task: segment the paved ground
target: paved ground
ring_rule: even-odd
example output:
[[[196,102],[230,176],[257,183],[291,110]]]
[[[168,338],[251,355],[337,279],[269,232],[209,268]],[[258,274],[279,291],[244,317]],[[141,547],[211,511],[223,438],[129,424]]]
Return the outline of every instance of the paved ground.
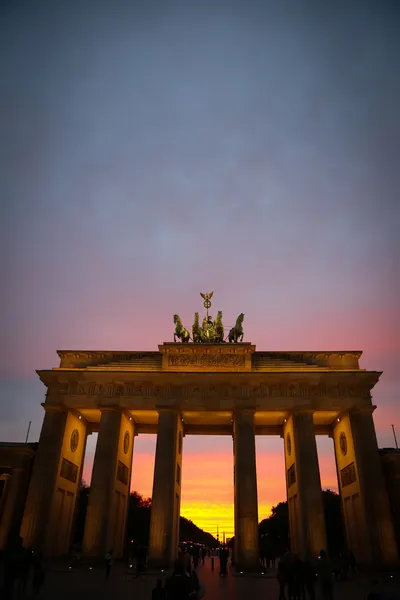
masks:
[[[109,581],[105,582],[104,571],[99,569],[76,571],[57,570],[47,569],[46,583],[38,599],[47,600],[86,600],[90,599],[103,600],[109,599],[116,600],[151,600],[151,591],[155,585],[157,577],[165,578],[168,573],[148,574],[138,579],[134,579],[125,566],[117,563],[113,568]],[[234,576],[230,573],[227,578],[221,578],[218,573],[218,559],[215,563],[216,571],[211,571],[210,559],[206,559],[206,566],[198,568],[198,575],[205,585],[206,593],[205,600],[270,600],[278,600],[278,588],[275,576],[265,577],[258,577]],[[365,600],[368,592],[372,590],[371,575],[360,576],[358,580],[336,584],[335,593],[335,600]],[[396,574],[384,587],[389,598],[400,599],[400,575]],[[30,589],[26,596],[27,600],[32,598]],[[317,594],[319,600],[321,595]]]

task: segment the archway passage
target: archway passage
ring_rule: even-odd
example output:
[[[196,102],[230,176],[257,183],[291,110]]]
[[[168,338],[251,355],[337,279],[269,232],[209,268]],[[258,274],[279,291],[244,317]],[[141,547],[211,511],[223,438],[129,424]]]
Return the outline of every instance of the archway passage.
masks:
[[[325,520],[327,547],[326,549],[331,557],[336,557],[347,549],[347,544],[344,520],[343,517],[342,500],[340,496],[334,446],[332,438],[326,435],[317,435],[316,438],[322,490]]]
[[[234,504],[232,436],[210,435],[185,435],[184,442],[182,477],[182,493],[181,516],[191,520],[196,526],[209,533],[218,541],[226,544],[234,534]]]

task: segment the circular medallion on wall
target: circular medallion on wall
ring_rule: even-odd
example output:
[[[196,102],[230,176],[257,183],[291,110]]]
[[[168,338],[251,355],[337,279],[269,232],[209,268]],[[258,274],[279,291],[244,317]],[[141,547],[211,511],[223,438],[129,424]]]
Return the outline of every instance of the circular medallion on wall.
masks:
[[[129,449],[130,441],[130,436],[128,431],[126,431],[124,435],[124,441],[123,443],[124,453],[127,454]]]
[[[70,447],[72,452],[74,452],[77,450],[79,442],[79,431],[76,429],[74,429],[71,434],[70,443]]]
[[[292,449],[291,444],[291,438],[290,433],[288,433],[286,438],[287,450],[289,457],[291,454]]]
[[[347,440],[346,436],[344,432],[341,432],[339,440],[340,449],[342,454],[345,456],[347,453]]]

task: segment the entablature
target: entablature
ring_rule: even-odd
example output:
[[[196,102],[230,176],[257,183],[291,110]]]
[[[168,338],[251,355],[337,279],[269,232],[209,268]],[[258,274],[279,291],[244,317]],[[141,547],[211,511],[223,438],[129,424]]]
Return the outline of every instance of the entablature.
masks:
[[[153,373],[135,373],[134,377],[126,372],[118,374],[107,372],[93,374],[83,370],[53,370],[38,372],[41,379],[48,388],[46,403],[64,404],[69,407],[99,407],[111,402],[116,406],[153,410],[159,406],[171,405],[183,409],[210,410],[214,406],[220,409],[231,410],[238,406],[253,406],[257,409],[286,409],[306,405],[318,410],[334,407],[339,410],[345,410],[353,406],[371,404],[371,390],[379,378],[380,373],[363,371],[354,372],[292,373],[203,373]]]
[[[318,370],[359,370],[359,360],[362,351],[292,351],[286,352],[264,351],[257,351],[255,346],[246,342],[232,344],[223,344],[165,343],[159,346],[159,351],[93,351],[59,350],[60,364],[59,369],[77,369],[147,371],[197,371],[201,372],[214,371],[218,372],[227,371],[260,371],[283,370],[287,371]]]

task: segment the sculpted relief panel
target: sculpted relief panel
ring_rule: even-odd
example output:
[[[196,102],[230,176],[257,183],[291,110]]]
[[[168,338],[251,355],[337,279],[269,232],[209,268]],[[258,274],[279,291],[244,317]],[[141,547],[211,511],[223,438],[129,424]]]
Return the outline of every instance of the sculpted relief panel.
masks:
[[[168,360],[168,366],[189,367],[202,367],[206,368],[213,367],[245,367],[245,355],[215,354],[181,354],[179,355],[169,355]]]

